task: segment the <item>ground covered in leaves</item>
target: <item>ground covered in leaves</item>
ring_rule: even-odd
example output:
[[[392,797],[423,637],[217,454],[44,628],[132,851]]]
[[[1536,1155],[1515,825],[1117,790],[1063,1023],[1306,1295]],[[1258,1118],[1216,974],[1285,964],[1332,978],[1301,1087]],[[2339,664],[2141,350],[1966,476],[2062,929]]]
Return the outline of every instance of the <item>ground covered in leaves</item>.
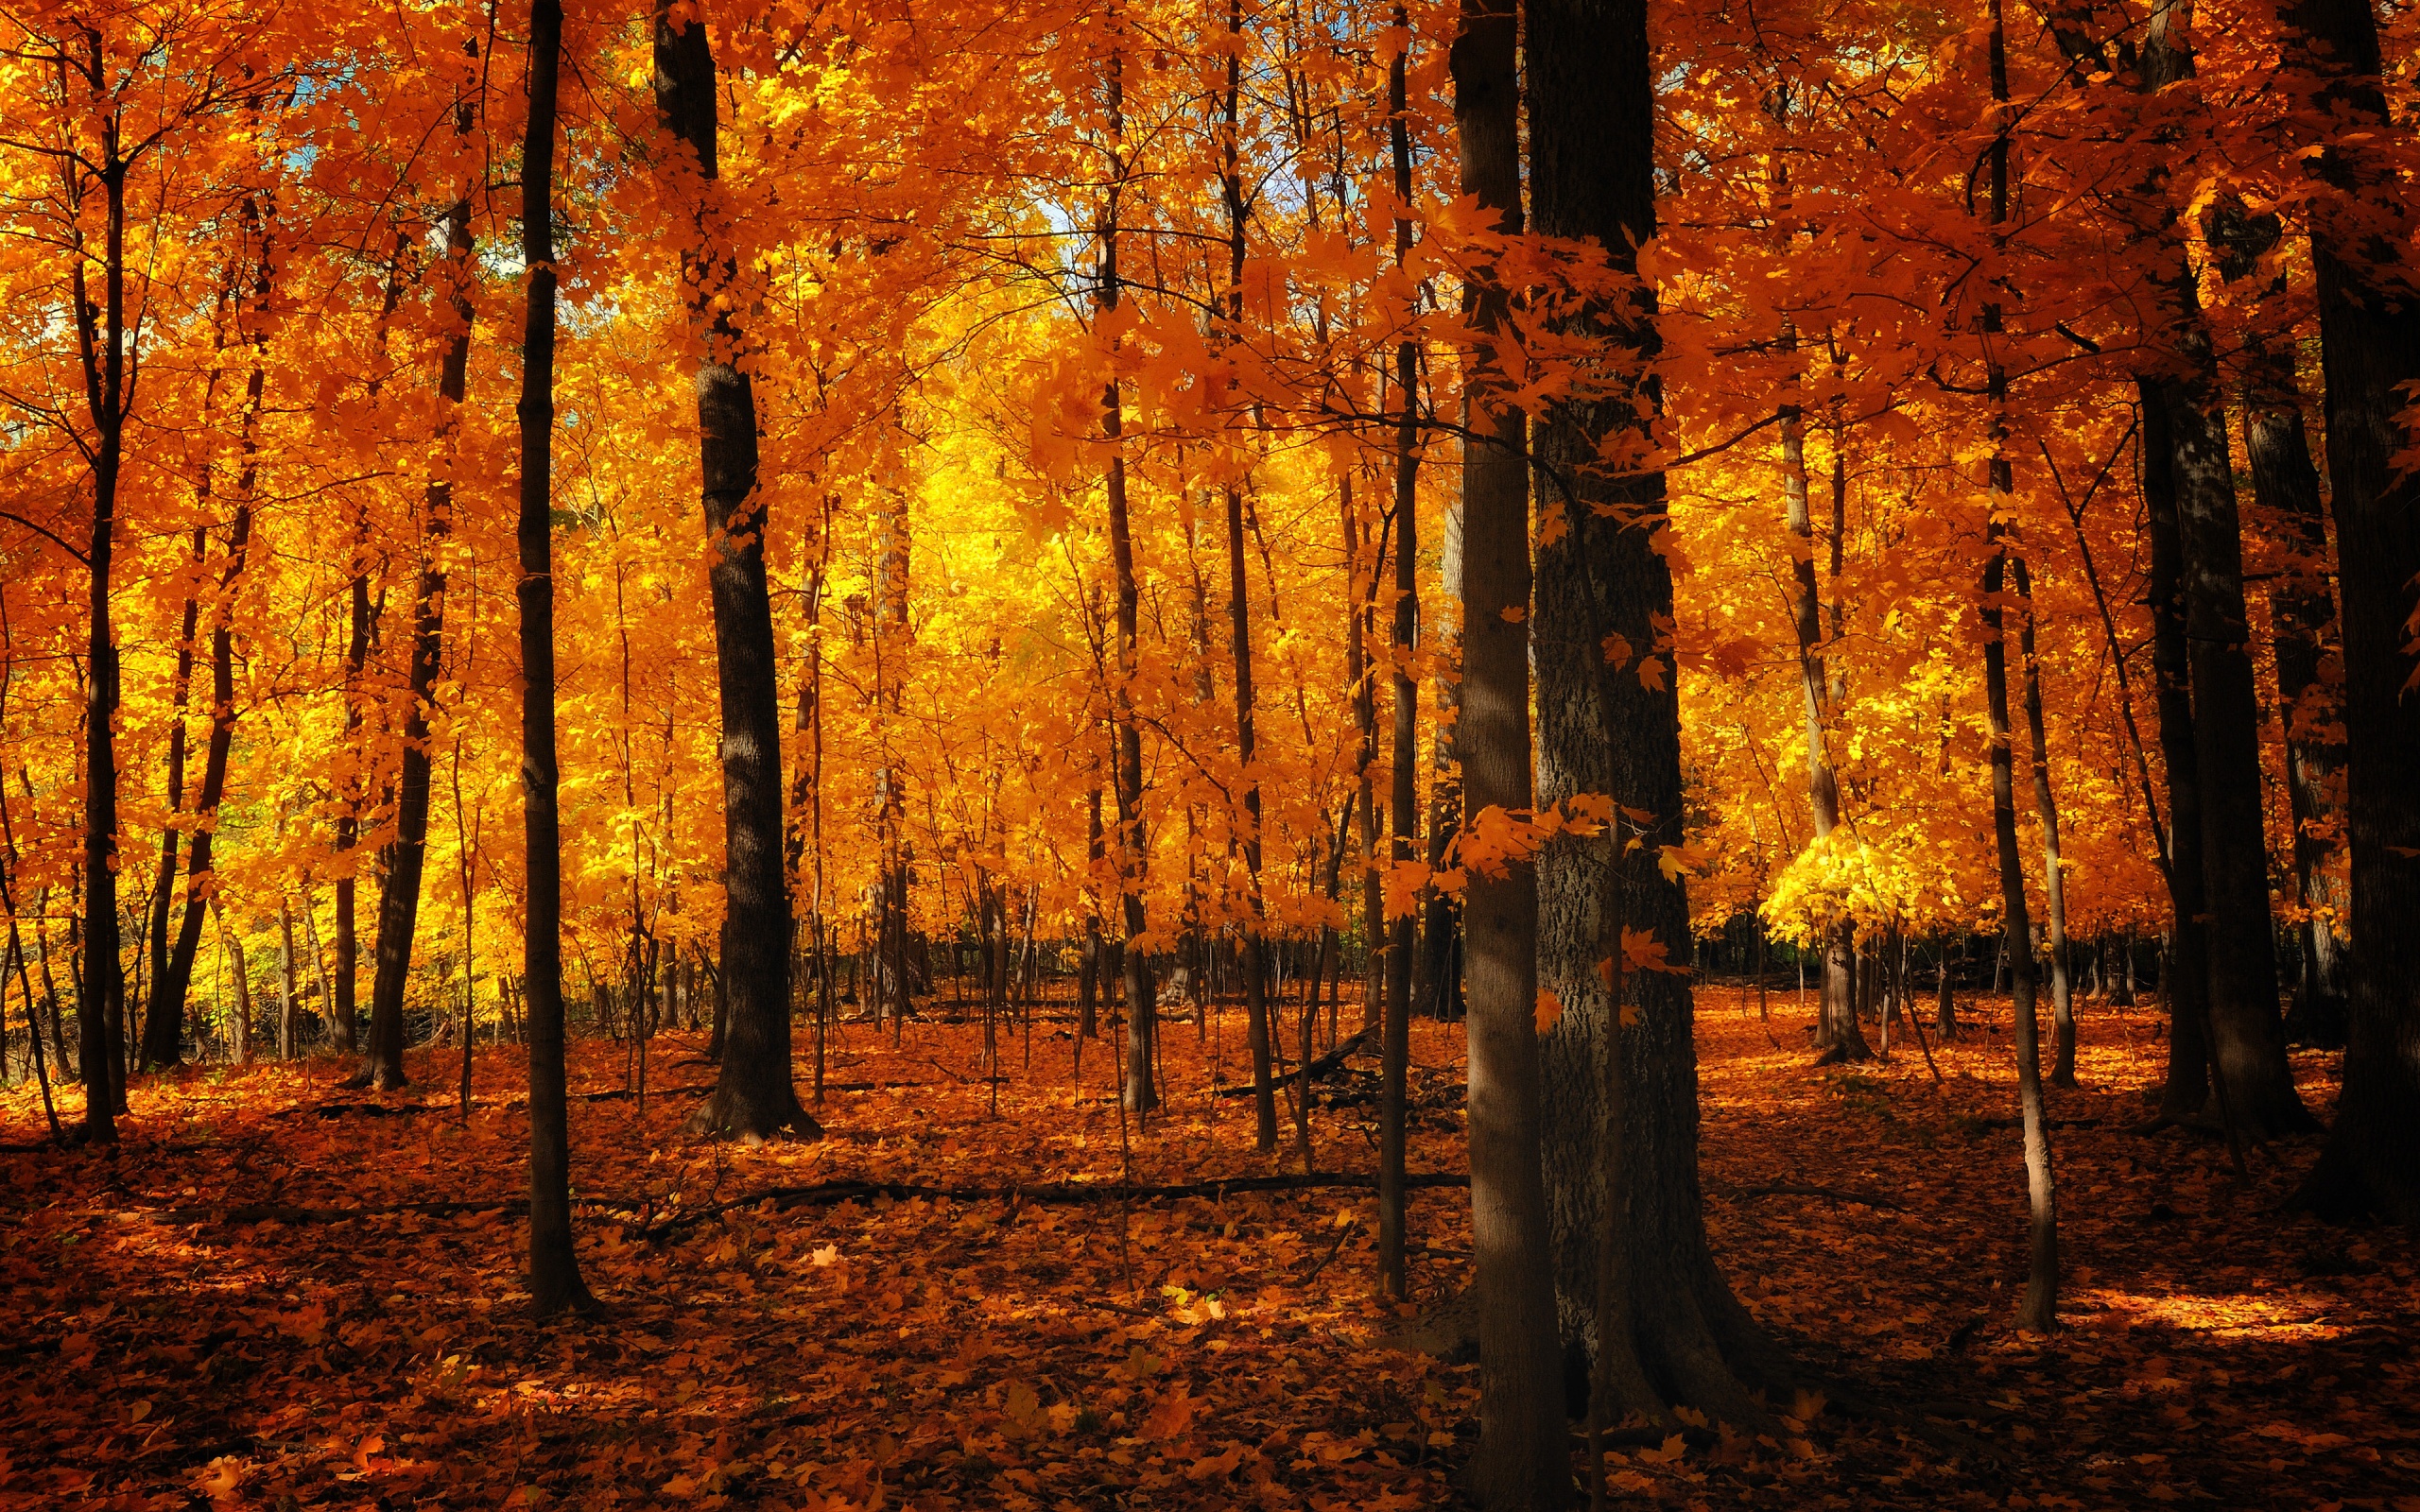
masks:
[[[1079,1083],[1063,1022],[1005,1036],[999,1082],[983,1078],[978,1025],[911,1022],[899,1044],[857,1023],[837,1036],[820,1142],[746,1149],[693,1143],[682,1128],[710,1074],[687,1037],[655,1040],[642,1108],[623,1046],[574,1041],[572,1126],[582,1265],[606,1312],[535,1326],[519,1278],[526,1127],[517,1050],[482,1051],[468,1120],[454,1107],[452,1053],[412,1054],[419,1090],[376,1100],[337,1091],[337,1063],[200,1069],[139,1084],[116,1150],[0,1155],[11,1231],[0,1265],[0,1506],[298,1506],[1410,1508],[1447,1505],[1475,1435],[1474,1372],[1377,1346],[1394,1320],[1371,1293],[1374,1194],[1350,1186],[1130,1199],[1080,1190],[1299,1173],[1291,1119],[1280,1158],[1253,1153],[1249,1100],[1211,1095],[1242,1059],[1239,1013],[1205,1042],[1185,1023],[1164,1031],[1168,1109],[1143,1127],[1106,1096],[1112,1054],[1086,1046]],[[1819,1373],[1904,1416],[1893,1422],[1799,1399],[1804,1437],[1758,1441],[1701,1433],[1625,1451],[1608,1469],[1630,1504],[2085,1507],[2169,1503],[2420,1512],[2420,1389],[2412,1249],[2400,1236],[2328,1229],[2277,1211],[2316,1146],[2292,1141],[2256,1151],[2248,1185],[2231,1177],[2222,1144],[2187,1131],[2135,1134],[2160,1058],[2155,1011],[2086,1008],[2079,1091],[2052,1092],[2067,1279],[2064,1332],[2047,1340],[2011,1332],[2023,1213],[2010,1038],[1984,1006],[1962,1041],[1858,1068],[1812,1068],[1796,997],[1708,987],[1700,993],[1705,1179],[1715,1246],[1746,1300]],[[1418,1026],[1413,1169],[1461,1170],[1460,1027]],[[1463,1194],[1443,1186],[1413,1194],[1414,1288],[1427,1301],[1460,1290],[1468,1263]],[[1371,1077],[1328,1080],[1311,1125],[1320,1172],[1373,1170]],[[43,1130],[31,1087],[0,1092],[0,1139],[30,1146]],[[2332,1101],[2332,1056],[2297,1059],[2315,1108]]]

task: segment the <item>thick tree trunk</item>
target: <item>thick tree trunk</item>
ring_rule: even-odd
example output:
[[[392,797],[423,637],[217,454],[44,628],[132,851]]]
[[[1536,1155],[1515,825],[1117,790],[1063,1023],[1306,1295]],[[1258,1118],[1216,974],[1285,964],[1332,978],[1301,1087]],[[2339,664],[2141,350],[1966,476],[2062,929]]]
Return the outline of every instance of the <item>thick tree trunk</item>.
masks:
[[[721,972],[727,1002],[717,1088],[692,1121],[693,1129],[754,1142],[784,1129],[813,1138],[821,1129],[797,1102],[791,1073],[790,954],[792,923],[785,865],[778,676],[765,555],[766,504],[758,490],[757,418],[751,379],[739,367],[745,346],[728,298],[736,271],[729,251],[716,249],[717,69],[702,14],[676,26],[668,2],[659,0],[654,20],[654,90],[664,127],[674,142],[665,170],[676,201],[688,210],[695,240],[682,250],[683,278],[693,335],[705,344],[696,377],[703,514],[719,681],[727,919]]]
[[[579,1269],[571,1226],[562,965],[562,878],[555,702],[554,595],[551,552],[551,446],[557,284],[551,222],[558,85],[563,15],[559,0],[531,0],[528,51],[528,115],[522,158],[523,250],[528,287],[518,416],[522,441],[517,540],[521,577],[517,590],[522,682],[522,779],[525,799],[526,871],[525,968],[530,1145],[529,1287],[538,1316],[594,1305]]]
[[[1468,1488],[1491,1512],[1543,1512],[1564,1505],[1571,1483],[1555,1328],[1551,1236],[1541,1166],[1543,1111],[1535,1020],[1537,900],[1535,868],[1524,858],[1497,872],[1473,868],[1465,895],[1468,1004],[1468,1132],[1478,1333],[1480,1343],[1480,1439],[1469,1471]],[[1504,399],[1505,379],[1487,335],[1502,329],[1508,309],[1504,289],[1482,277],[1473,287],[1480,343],[1465,353],[1466,423],[1473,433],[1463,456],[1465,637],[1461,748],[1467,801],[1475,812],[1528,810],[1531,793],[1527,613],[1531,587],[1523,417]],[[1462,187],[1507,234],[1521,231],[1517,13],[1512,0],[1461,0],[1461,31],[1450,52]]]
[[[2420,479],[2394,460],[2415,442],[2402,412],[2420,375],[2420,310],[2402,283],[2411,271],[2397,254],[2411,215],[2403,182],[2374,135],[2391,129],[2379,87],[2380,47],[2375,14],[2362,0],[2305,0],[2286,15],[2308,38],[2296,60],[2327,81],[2321,97],[2351,129],[2318,162],[2330,193],[2313,211],[2313,232],[2326,391],[2325,430],[2342,599],[2353,939],[2342,1091],[2335,1125],[2298,1201],[2327,1219],[2370,1216],[2420,1229],[2420,702],[2405,691],[2411,666],[2404,643],[2420,572]]]
[[[1698,1105],[1685,891],[1657,863],[1684,839],[1678,709],[1668,633],[1673,584],[1652,537],[1667,522],[1662,474],[1605,474],[1605,443],[1624,430],[1643,431],[1654,390],[1614,391],[1564,405],[1536,437],[1540,516],[1564,527],[1538,555],[1533,645],[1538,676],[1540,805],[1588,793],[1611,798],[1623,859],[1608,887],[1601,845],[1557,841],[1540,854],[1539,977],[1564,1007],[1542,1046],[1547,1119],[1545,1159],[1562,1336],[1619,1395],[1606,1409],[1661,1416],[1674,1400],[1739,1423],[1771,1424],[1753,1393],[1787,1383],[1788,1366],[1734,1297],[1707,1246],[1698,1173]],[[1651,93],[1645,7],[1636,0],[1555,0],[1528,8],[1533,231],[1548,236],[1596,239],[1619,272],[1633,271],[1636,247],[1653,234]],[[1624,1200],[1618,1223],[1629,1338],[1596,1337],[1606,1185],[1599,1134],[1604,1036],[1616,1030],[1602,972],[1625,935],[1669,966],[1623,971],[1633,1025],[1620,1035],[1624,1123],[1614,1183]],[[1577,317],[1580,331],[1612,330],[1600,383],[1617,386],[1656,350],[1651,294]]]
[[[2258,1135],[2313,1127],[2291,1081],[2279,1009],[2259,762],[2258,710],[2242,583],[2240,530],[2212,343],[2162,160],[2149,176],[2142,212],[2163,296],[2165,369],[2150,378],[2163,401],[2178,541],[2177,610],[2183,617],[2202,831],[2209,1051],[2232,1121]],[[2140,80],[2147,91],[2162,89],[2194,74],[2188,0],[2156,0],[2146,36]]]

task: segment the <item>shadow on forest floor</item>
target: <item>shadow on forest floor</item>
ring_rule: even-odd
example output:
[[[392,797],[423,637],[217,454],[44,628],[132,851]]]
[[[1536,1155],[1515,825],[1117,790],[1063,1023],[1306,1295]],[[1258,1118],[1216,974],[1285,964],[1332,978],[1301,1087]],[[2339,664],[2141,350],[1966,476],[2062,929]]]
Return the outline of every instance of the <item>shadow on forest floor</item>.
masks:
[[[452,1052],[412,1055],[414,1118],[290,1115],[341,1101],[337,1063],[198,1069],[139,1084],[119,1150],[0,1155],[14,1224],[0,1267],[0,1506],[606,1505],[1403,1508],[1444,1505],[1474,1433],[1472,1371],[1372,1347],[1393,1320],[1371,1296],[1373,1198],[1345,1189],[1143,1202],[891,1201],[733,1210],[657,1242],[638,1231],[752,1192],[851,1178],[969,1187],[1081,1181],[1167,1183],[1300,1170],[1289,1116],[1277,1159],[1253,1153],[1250,1101],[1208,1095],[1242,1069],[1241,1013],[1228,1012],[1205,1040],[1191,1024],[1164,1031],[1167,1112],[1137,1129],[1105,1098],[1115,1050],[1086,1046],[1080,1090],[1063,1024],[1005,1030],[995,1121],[972,1024],[910,1023],[900,1048],[856,1023],[837,1034],[827,1142],[744,1150],[696,1143],[681,1131],[693,1097],[627,1095],[623,1047],[575,1040],[572,1107],[582,1263],[609,1314],[535,1327],[518,1273],[524,1141],[516,1048],[481,1054],[472,1118],[451,1111]],[[2187,1133],[2128,1134],[2157,1065],[2156,1015],[2083,1009],[2083,1091],[2052,1093],[2058,1138],[2068,1330],[2047,1342],[2011,1333],[2024,1213],[2016,1142],[2012,1065],[2003,1034],[1934,1048],[1947,1084],[1937,1090],[1919,1057],[1818,1071],[1803,1047],[1805,1016],[1783,995],[1769,1031],[1736,988],[1700,991],[1705,1177],[1716,1249],[1749,1304],[1821,1369],[1901,1410],[1930,1410],[1991,1447],[1990,1463],[1827,1412],[1804,1444],[1647,1449],[1612,1466],[1624,1496],[1688,1505],[2364,1505],[2420,1512],[2420,1418],[2409,1246],[2274,1213],[2313,1146],[2258,1150],[2249,1190],[2233,1183],[2221,1146]],[[1418,1025],[1413,1168],[1459,1170],[1459,1025]],[[1466,1205],[1456,1191],[1414,1194],[1415,1291],[1432,1300],[1461,1290],[1467,1267]],[[1313,1113],[1322,1171],[1371,1169],[1370,1108],[1349,1096]],[[0,1138],[38,1138],[40,1110],[30,1087],[0,1092]],[[2330,1101],[2333,1057],[2299,1060],[2315,1108]],[[685,1035],[657,1041],[654,1076],[697,1047]],[[302,1210],[389,1207],[337,1222]],[[246,1222],[270,1204],[296,1220]]]

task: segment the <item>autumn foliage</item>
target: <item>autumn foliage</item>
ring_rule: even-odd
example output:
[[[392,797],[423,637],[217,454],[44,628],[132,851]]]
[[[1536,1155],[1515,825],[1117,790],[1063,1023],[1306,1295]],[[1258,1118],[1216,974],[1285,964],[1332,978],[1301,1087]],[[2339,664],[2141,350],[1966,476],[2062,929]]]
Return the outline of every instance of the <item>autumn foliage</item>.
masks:
[[[37,0],[0,15],[0,1070],[18,1206],[3,1497],[131,1505],[468,1503],[1535,1507],[1604,1499],[2404,1503],[2408,1245],[2420,1217],[2420,431],[2412,18],[2349,0],[1833,6],[1506,0],[678,0],[333,9],[203,0]]]

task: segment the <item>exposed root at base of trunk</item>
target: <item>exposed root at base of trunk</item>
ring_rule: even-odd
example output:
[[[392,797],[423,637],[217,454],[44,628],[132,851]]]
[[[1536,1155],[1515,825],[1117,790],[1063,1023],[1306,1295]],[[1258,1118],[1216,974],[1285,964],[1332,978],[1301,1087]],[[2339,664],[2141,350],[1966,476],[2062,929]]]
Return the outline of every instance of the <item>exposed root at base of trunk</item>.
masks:
[[[813,1141],[824,1138],[824,1128],[786,1091],[775,1108],[761,1108],[752,1099],[731,1090],[718,1088],[686,1123],[688,1133],[711,1139],[735,1141],[753,1146],[774,1140]]]

